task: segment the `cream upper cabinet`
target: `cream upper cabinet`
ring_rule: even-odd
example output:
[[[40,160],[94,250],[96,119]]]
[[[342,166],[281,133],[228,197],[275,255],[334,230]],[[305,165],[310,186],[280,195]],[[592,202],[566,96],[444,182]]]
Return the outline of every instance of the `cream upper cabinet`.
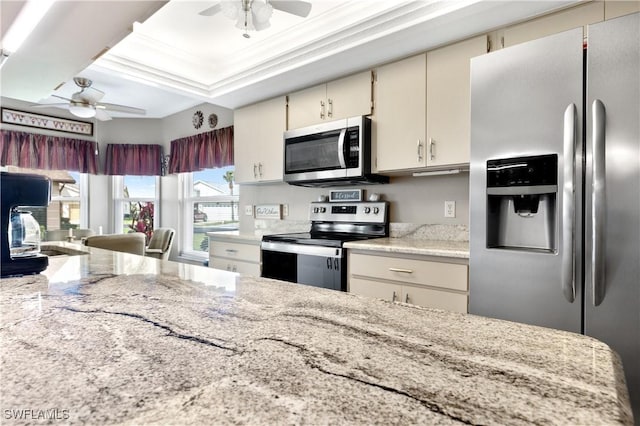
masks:
[[[421,54],[379,67],[376,71],[375,92],[375,105],[372,129],[372,138],[376,146],[375,154],[376,158],[373,168],[379,172],[426,167],[426,158],[425,154],[426,144],[426,54]]]
[[[426,119],[427,138],[426,163],[428,167],[435,167],[465,163],[469,163],[470,137],[470,58],[487,53],[488,48],[487,37],[483,35],[431,51],[427,52],[426,65],[427,96]]]
[[[582,26],[586,27],[587,25],[603,21],[605,12],[605,1],[593,1],[538,18],[519,24],[505,28],[503,32],[502,41],[502,47],[508,47],[513,45],[547,36]]]
[[[372,102],[372,84],[370,70],[306,89],[288,95],[288,129],[294,129],[328,121],[356,116],[371,114]]]
[[[284,96],[276,98],[241,108],[234,111],[234,141],[235,181],[239,183],[256,183],[264,181],[281,181],[283,176],[283,135],[286,125],[286,100]]]
[[[605,20],[611,19],[640,11],[640,0],[605,0]]]

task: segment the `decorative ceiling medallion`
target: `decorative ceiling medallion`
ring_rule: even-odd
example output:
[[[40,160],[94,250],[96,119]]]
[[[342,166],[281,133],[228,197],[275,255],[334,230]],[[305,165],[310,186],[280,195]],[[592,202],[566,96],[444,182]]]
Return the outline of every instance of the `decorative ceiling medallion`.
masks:
[[[209,127],[213,129],[214,128],[215,128],[218,122],[218,116],[215,114],[213,113],[209,115],[208,118]]]
[[[192,121],[194,128],[198,129],[202,126],[204,118],[203,113],[199,110],[195,112],[193,116]]]

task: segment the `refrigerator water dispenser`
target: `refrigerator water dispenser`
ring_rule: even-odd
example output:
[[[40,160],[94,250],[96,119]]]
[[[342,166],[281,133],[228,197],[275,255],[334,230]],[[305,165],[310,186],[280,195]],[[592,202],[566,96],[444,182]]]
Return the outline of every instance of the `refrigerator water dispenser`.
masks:
[[[557,233],[556,221],[558,204],[557,199],[557,154],[492,160],[487,161],[487,248],[515,249],[556,253]]]

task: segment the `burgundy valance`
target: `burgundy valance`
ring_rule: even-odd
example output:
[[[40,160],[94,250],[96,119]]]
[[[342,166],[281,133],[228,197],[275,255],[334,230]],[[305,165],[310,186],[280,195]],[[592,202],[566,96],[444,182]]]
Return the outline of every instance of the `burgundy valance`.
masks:
[[[163,150],[161,145],[145,144],[108,144],[106,149],[105,174],[111,175],[162,176],[162,170]]]
[[[171,149],[169,165],[169,173],[175,173],[192,172],[210,168],[218,168],[233,165],[233,126],[231,126],[204,133],[175,140],[171,142]]]
[[[8,130],[0,130],[0,165],[8,165],[26,168],[49,170],[63,170],[97,174],[97,143],[91,141]]]

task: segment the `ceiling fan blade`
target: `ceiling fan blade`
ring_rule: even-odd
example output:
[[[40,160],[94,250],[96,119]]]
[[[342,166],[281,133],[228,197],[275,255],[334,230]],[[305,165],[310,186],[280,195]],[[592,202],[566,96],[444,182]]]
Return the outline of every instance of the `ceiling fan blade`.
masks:
[[[95,118],[101,121],[107,121],[112,120],[112,117],[105,111],[101,109],[97,108],[96,109],[96,113]]]
[[[86,99],[89,103],[93,104],[98,102],[99,101],[104,97],[105,93],[102,91],[98,89],[91,87],[89,87],[81,93],[83,99]]]
[[[298,16],[306,18],[309,14],[311,10],[312,4],[308,2],[299,0],[272,0],[268,2],[273,6],[274,10],[275,9],[292,14]]]
[[[221,7],[220,3],[218,3],[198,13],[199,15],[204,16],[212,16],[220,12],[221,11]]]
[[[140,115],[146,115],[146,110],[138,108],[121,105],[106,103],[100,103],[96,105],[96,109],[111,111],[121,112]]]
[[[52,94],[51,97],[55,97],[66,101],[69,102],[71,101],[71,99],[56,95],[57,94]]]
[[[68,103],[53,103],[51,104],[40,104],[30,105],[30,107],[35,108],[44,108],[53,107],[60,108],[64,108],[68,107]]]

